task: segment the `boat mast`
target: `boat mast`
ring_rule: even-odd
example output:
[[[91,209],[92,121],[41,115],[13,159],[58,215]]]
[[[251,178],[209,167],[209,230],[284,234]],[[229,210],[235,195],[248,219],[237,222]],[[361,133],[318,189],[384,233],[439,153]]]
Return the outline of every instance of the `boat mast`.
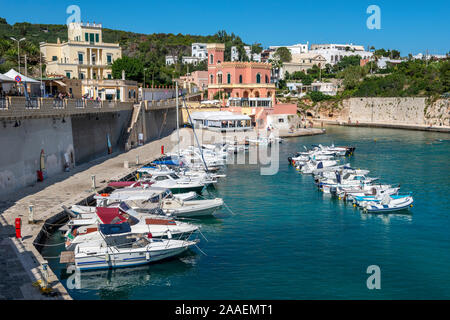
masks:
[[[179,96],[178,87],[178,83],[176,80],[176,109],[177,127],[177,131],[178,145],[177,143],[178,149],[178,159],[180,156],[180,143],[179,126]]]

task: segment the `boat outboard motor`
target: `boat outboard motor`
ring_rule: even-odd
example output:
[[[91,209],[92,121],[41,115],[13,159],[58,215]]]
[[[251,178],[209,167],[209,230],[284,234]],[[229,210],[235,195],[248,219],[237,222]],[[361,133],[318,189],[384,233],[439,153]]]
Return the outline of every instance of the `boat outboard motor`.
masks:
[[[69,217],[74,218],[78,217],[77,216],[73,211],[69,209],[65,206],[63,205],[62,207],[65,213],[67,213]]]

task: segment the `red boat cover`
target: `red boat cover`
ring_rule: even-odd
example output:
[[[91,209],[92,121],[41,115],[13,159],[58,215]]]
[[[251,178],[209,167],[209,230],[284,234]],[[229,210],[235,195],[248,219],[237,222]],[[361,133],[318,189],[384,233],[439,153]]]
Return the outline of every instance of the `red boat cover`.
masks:
[[[137,181],[139,182],[133,181],[118,181],[114,182],[111,182],[107,185],[110,187],[116,188],[133,187],[140,187],[146,185],[151,185],[154,183],[147,181]]]
[[[110,182],[108,185],[108,186],[116,188],[128,187],[135,183],[135,181],[118,181],[114,182]]]
[[[127,221],[127,219],[120,214],[120,212],[119,208],[113,208],[97,207],[96,212],[97,210],[97,215],[104,225],[105,224],[119,224],[123,223]]]

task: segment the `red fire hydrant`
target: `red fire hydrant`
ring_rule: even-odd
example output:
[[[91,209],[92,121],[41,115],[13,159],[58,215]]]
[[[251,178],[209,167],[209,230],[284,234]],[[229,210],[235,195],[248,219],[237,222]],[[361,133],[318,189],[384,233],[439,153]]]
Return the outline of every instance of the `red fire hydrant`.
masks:
[[[21,235],[21,218],[16,218],[15,221],[16,237],[17,239],[22,238]]]

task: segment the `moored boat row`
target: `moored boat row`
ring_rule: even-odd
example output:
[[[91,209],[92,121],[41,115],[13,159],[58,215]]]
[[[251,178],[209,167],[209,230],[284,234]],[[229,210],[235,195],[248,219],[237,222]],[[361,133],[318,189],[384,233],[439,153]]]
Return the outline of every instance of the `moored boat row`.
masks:
[[[305,151],[296,153],[293,157],[288,158],[289,163],[295,166],[298,171],[304,174],[312,174],[315,182],[319,190],[326,193],[352,203],[356,207],[358,207],[367,213],[387,213],[397,211],[406,210],[413,206],[414,200],[411,193],[403,194],[399,193],[400,187],[391,185],[378,183],[379,178],[375,177],[369,177],[370,170],[353,169],[349,164],[341,164],[339,157],[354,155],[355,147],[339,147],[331,146],[313,145],[310,150],[305,147]]]

